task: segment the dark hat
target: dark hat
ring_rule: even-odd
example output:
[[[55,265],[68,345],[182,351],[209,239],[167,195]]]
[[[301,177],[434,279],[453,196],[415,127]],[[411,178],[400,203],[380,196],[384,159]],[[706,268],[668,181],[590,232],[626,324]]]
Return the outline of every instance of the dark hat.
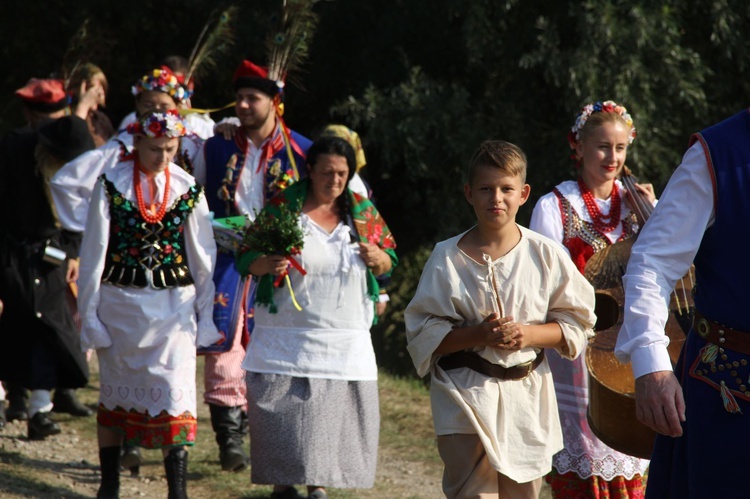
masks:
[[[36,111],[51,113],[64,109],[69,103],[68,97],[64,89],[64,84],[62,80],[52,79],[43,79],[31,78],[25,86],[16,90],[15,94],[21,98],[29,109]]]
[[[74,115],[71,115],[54,120],[43,125],[38,130],[40,142],[46,146],[56,157],[67,162],[86,152],[95,148],[95,144],[90,132],[86,121]]]
[[[255,88],[267,94],[272,97],[282,92],[283,88],[283,82],[278,82],[268,78],[268,69],[257,65],[247,60],[243,60],[233,75],[233,81],[235,90],[242,88]]]

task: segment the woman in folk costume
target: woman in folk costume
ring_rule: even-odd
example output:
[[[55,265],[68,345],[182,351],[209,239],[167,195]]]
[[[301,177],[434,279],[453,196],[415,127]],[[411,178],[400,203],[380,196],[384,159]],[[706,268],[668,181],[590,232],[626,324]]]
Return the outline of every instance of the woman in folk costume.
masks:
[[[195,178],[206,187],[207,203],[217,219],[242,215],[252,221],[269,199],[304,176],[305,154],[311,143],[307,138],[287,128],[282,118],[283,110],[282,99],[283,81],[270,78],[267,69],[245,60],[237,68],[233,77],[236,99],[235,111],[240,123],[230,140],[219,134],[206,141],[204,152],[195,162]],[[234,267],[234,252],[220,247],[214,279],[216,290],[214,319],[219,331],[224,337],[222,342],[199,351],[206,356],[204,398],[210,409],[222,468],[227,471],[239,471],[246,467],[247,457],[243,449],[243,424],[246,402],[244,375],[241,365],[252,324],[248,311],[252,308],[252,292],[249,280],[243,282]]]
[[[120,161],[131,153],[133,148],[133,135],[126,130],[122,130],[101,146],[64,165],[52,179],[50,184],[62,225],[68,230],[81,233],[85,226],[89,203],[94,187],[100,174],[104,173],[115,167]],[[190,97],[190,90],[183,86],[168,67],[156,68],[144,75],[132,85],[132,92],[135,97],[136,114],[141,117],[150,112],[164,112],[177,109],[180,102]],[[187,133],[179,139],[179,147],[174,161],[186,171],[192,174],[194,158],[200,153],[203,141],[186,126]]]
[[[80,290],[79,305],[83,322],[82,347],[96,349],[99,360],[101,388],[97,421],[102,481],[97,497],[118,497],[120,452],[122,444],[162,449],[170,498],[186,498],[187,446],[194,444],[196,429],[196,346],[211,344],[219,338],[212,319],[214,288],[211,278],[216,250],[203,191],[193,178],[172,162],[185,128],[177,112],[145,114],[129,131],[134,134],[134,152],[100,177],[92,197],[81,253]]]
[[[579,114],[568,136],[579,175],[577,180],[564,181],[539,199],[533,211],[530,228],[560,243],[566,249],[581,273],[592,255],[617,242],[634,236],[639,228],[635,215],[628,206],[629,194],[617,178],[623,169],[629,147],[636,135],[632,119],[626,108],[611,101],[587,104]],[[588,391],[589,378],[584,355],[570,363],[549,350],[549,362],[553,373],[564,437],[565,448],[553,458],[553,472],[547,478],[555,497],[568,498],[585,496],[604,499],[613,498],[641,498],[644,494],[643,474],[648,466],[648,461],[623,454],[607,446],[594,435],[587,421]],[[640,193],[653,204],[656,199],[651,184],[635,184]]]
[[[161,60],[160,65],[161,69],[167,68],[175,75],[177,82],[187,90],[187,96],[178,102],[177,106],[180,110],[187,128],[194,134],[204,140],[208,139],[214,135],[214,128],[216,124],[210,117],[209,113],[202,110],[193,112],[185,112],[185,110],[192,109],[191,97],[194,95],[195,83],[194,78],[191,76],[194,70],[190,62],[184,57],[177,55],[170,55]],[[137,109],[123,118],[118,126],[118,130],[125,130],[128,125],[137,122]]]
[[[309,498],[326,499],[325,487],[367,488],[373,486],[377,456],[379,422],[377,368],[369,330],[373,321],[378,291],[376,276],[389,273],[397,263],[394,237],[372,203],[345,187],[356,168],[353,148],[339,137],[324,137],[315,142],[308,152],[308,178],[291,186],[271,201],[263,211],[277,218],[296,212],[304,243],[300,253],[287,260],[280,247],[278,254],[264,254],[250,247],[238,253],[237,268],[243,273],[261,277],[257,289],[253,337],[242,367],[247,371],[248,415],[250,425],[252,482],[274,485],[273,498],[300,498],[293,484],[307,484]],[[291,261],[287,276],[289,288],[274,288],[275,277],[285,273]]]

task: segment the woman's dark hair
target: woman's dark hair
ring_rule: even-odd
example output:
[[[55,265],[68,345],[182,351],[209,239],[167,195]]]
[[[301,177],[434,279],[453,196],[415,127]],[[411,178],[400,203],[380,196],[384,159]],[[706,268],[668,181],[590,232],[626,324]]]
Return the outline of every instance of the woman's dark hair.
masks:
[[[347,141],[338,137],[330,137],[329,136],[319,138],[312,144],[307,153],[306,157],[308,169],[312,169],[316,163],[318,158],[322,154],[328,154],[341,156],[345,158],[348,166],[348,179],[350,181],[356,171],[356,164],[355,151]]]
[[[356,161],[355,152],[351,145],[345,140],[338,137],[329,136],[318,138],[307,151],[306,157],[308,169],[312,170],[318,159],[321,154],[328,154],[341,156],[345,158],[348,166],[348,177],[347,181],[350,181],[356,171]],[[339,210],[339,215],[344,222],[351,227],[352,234],[352,238],[354,238],[355,231],[351,214],[351,201],[346,188],[343,193],[335,200]]]

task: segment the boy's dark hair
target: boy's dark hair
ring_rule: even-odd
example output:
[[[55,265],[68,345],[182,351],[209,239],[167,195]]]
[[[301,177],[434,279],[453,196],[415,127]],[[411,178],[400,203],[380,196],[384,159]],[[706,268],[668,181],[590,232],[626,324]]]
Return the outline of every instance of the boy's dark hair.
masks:
[[[468,171],[468,183],[472,183],[477,167],[484,166],[496,167],[508,175],[519,176],[522,183],[526,183],[527,159],[525,153],[517,146],[511,143],[499,140],[487,140],[482,143],[474,154],[469,164]]]

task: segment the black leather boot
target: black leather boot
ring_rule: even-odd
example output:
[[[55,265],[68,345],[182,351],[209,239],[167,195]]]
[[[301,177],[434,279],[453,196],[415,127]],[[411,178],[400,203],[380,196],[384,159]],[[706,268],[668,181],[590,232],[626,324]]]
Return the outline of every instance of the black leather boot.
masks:
[[[139,476],[140,465],[143,459],[139,448],[131,445],[123,445],[120,461],[120,465],[124,468],[129,469],[133,478]]]
[[[28,410],[27,403],[28,393],[26,389],[19,385],[12,383],[6,383],[8,406],[6,412],[6,418],[9,423],[15,420],[24,421],[28,420]]]
[[[223,471],[240,471],[246,468],[249,459],[243,450],[242,413],[241,407],[226,407],[209,404],[212,425],[220,451],[219,457]]]
[[[100,487],[97,493],[97,499],[119,499],[119,494],[120,478],[119,474],[120,464],[120,456],[121,450],[120,446],[112,446],[108,447],[99,448],[99,454],[101,474],[101,482]]]
[[[57,423],[48,418],[50,412],[37,412],[33,417],[29,419],[27,423],[28,435],[28,440],[43,440],[48,436],[55,435],[61,433],[61,429]]]
[[[93,412],[90,408],[86,406],[77,399],[74,389],[68,388],[56,388],[54,394],[52,401],[53,405],[53,411],[57,413],[67,413],[74,416],[83,417],[91,416]]]
[[[187,478],[188,452],[182,448],[172,448],[164,459],[164,465],[167,478],[168,488],[168,499],[188,499],[186,488],[187,488]]]

